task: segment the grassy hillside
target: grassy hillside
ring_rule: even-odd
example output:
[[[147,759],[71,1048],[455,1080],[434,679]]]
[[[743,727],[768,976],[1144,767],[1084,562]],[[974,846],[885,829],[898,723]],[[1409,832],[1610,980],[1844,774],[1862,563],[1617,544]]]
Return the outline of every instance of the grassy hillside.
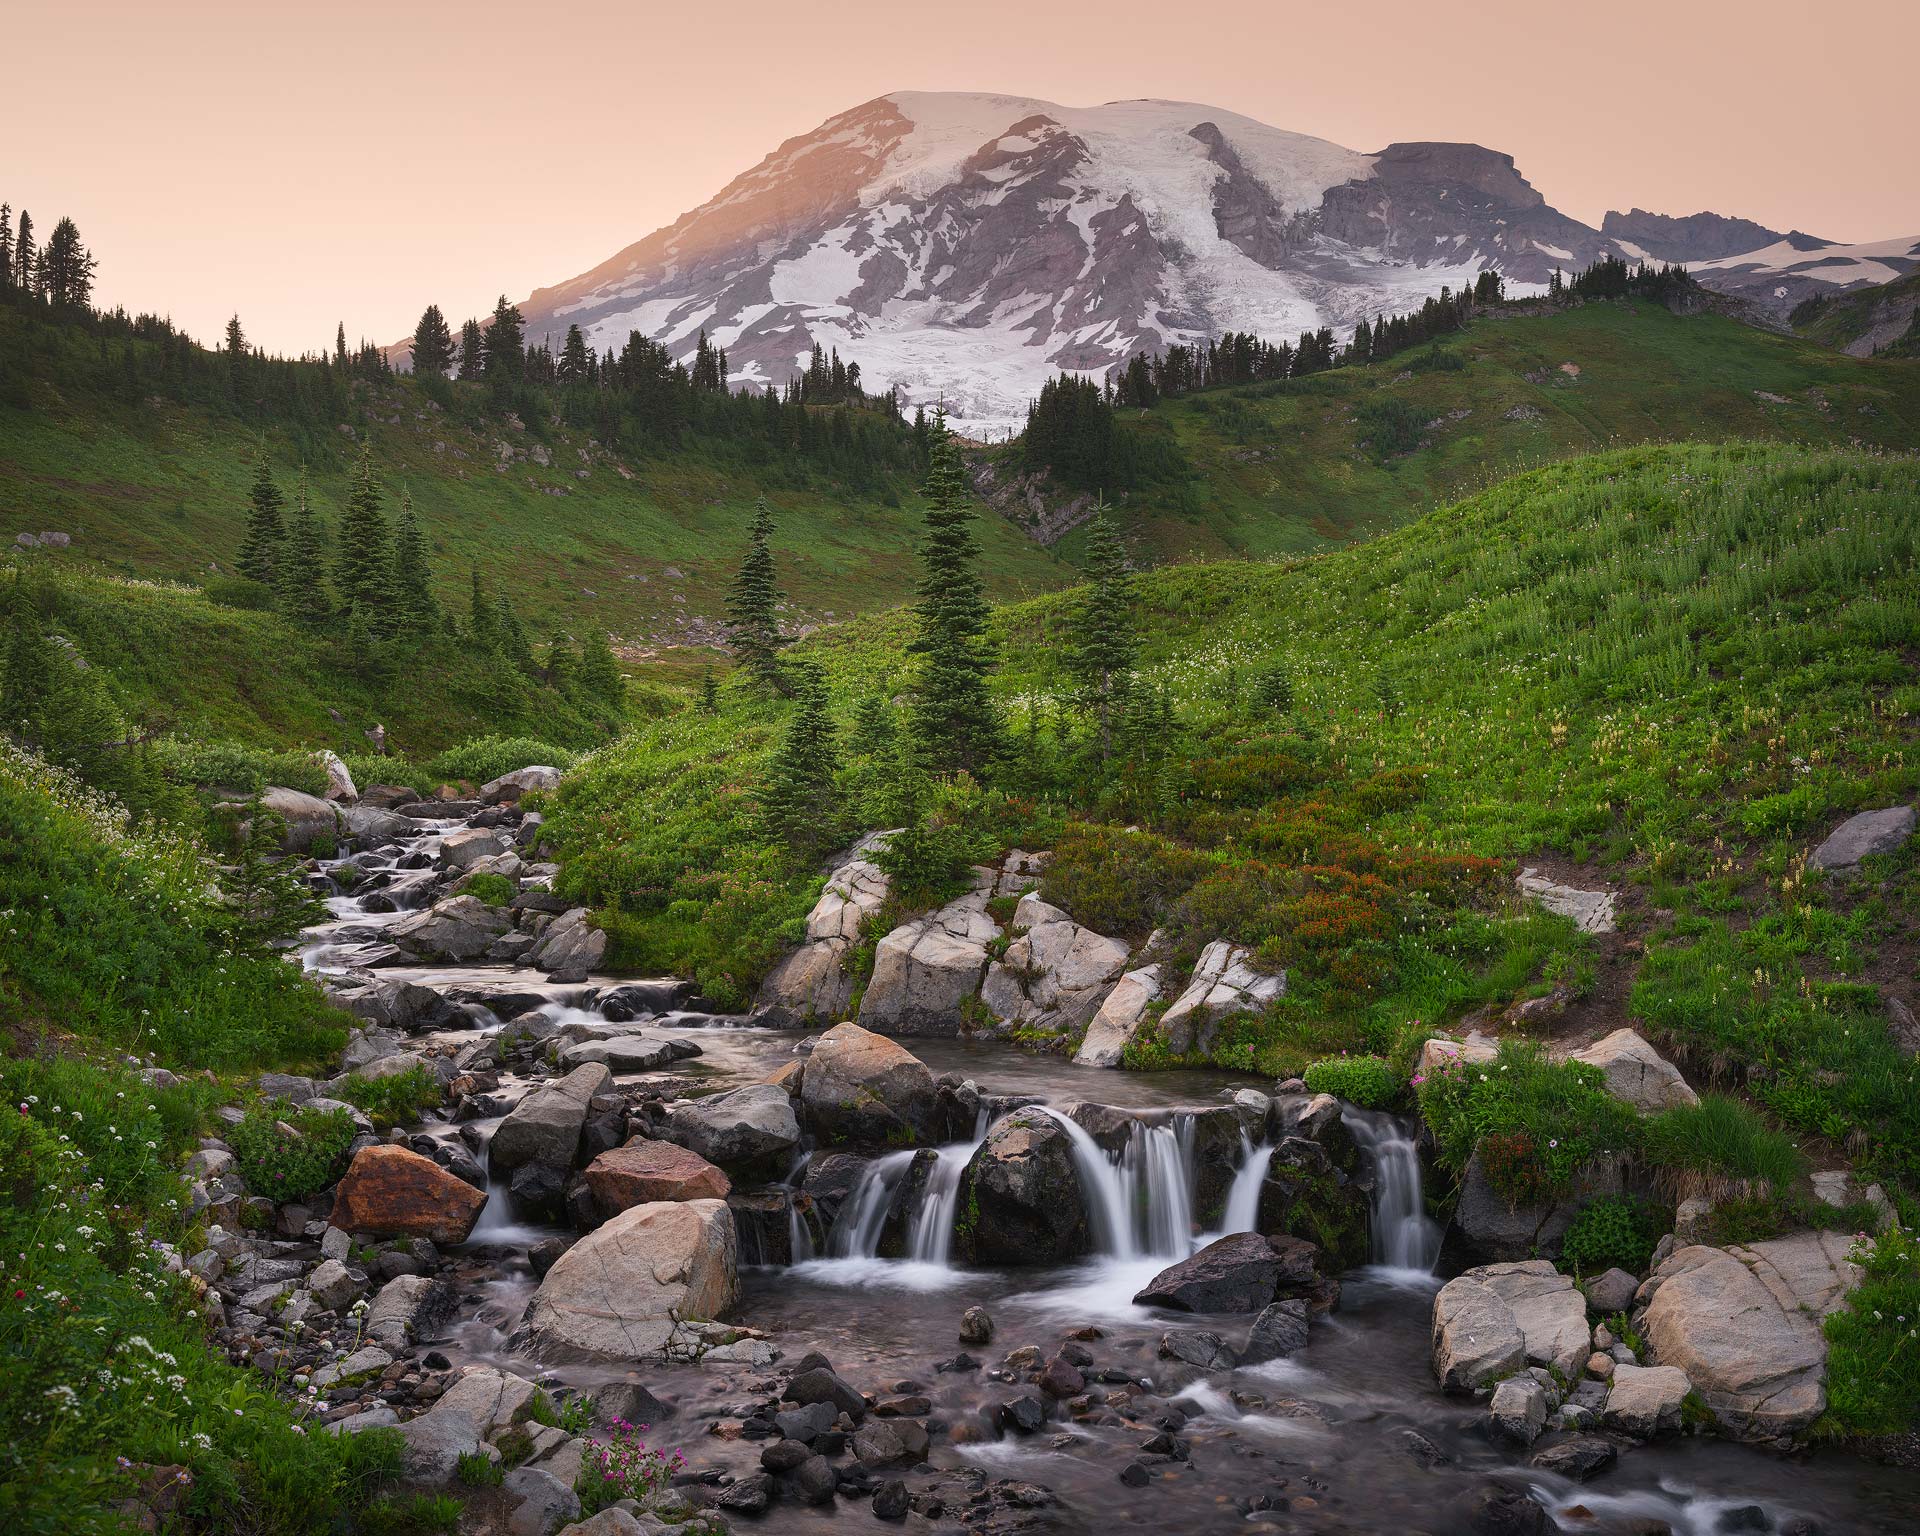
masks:
[[[1899,449],[1920,448],[1920,361],[1856,360],[1812,342],[1762,332],[1714,315],[1677,316],[1649,301],[1619,301],[1547,313],[1489,311],[1437,348],[1443,367],[1423,348],[1365,368],[1338,369],[1306,379],[1207,392],[1160,403],[1136,424],[1174,439],[1195,471],[1190,484],[1136,494],[1128,510],[1142,552],[1160,560],[1275,555],[1373,535],[1528,466],[1631,443],[1765,438],[1839,446],[1860,443]]]
[[[537,637],[558,626],[579,635],[597,627],[631,643],[676,639],[693,617],[718,618],[755,496],[765,493],[780,520],[776,538],[797,625],[898,601],[910,588],[919,523],[909,474],[880,474],[876,489],[855,491],[799,457],[756,463],[711,446],[616,455],[584,428],[488,412],[477,385],[443,386],[440,398],[410,379],[354,380],[341,419],[320,430],[143,397],[131,402],[120,387],[119,346],[15,306],[0,305],[0,355],[8,362],[0,398],[0,542],[51,529],[72,535],[71,554],[130,575],[202,581],[216,565],[229,570],[243,525],[253,454],[262,442],[288,492],[304,462],[323,521],[337,526],[357,446],[368,441],[390,497],[410,492],[429,541],[431,562],[446,601],[462,601],[473,568],[509,596]],[[1003,597],[1059,585],[1071,571],[1008,524],[983,529],[991,585]]]
[[[1889,1176],[1920,1185],[1920,1110],[1912,1064],[1891,1045],[1882,994],[1910,995],[1915,980],[1905,940],[1920,893],[1911,855],[1863,886],[1819,882],[1804,867],[1806,849],[1847,811],[1912,800],[1920,611],[1920,464],[1910,457],[1742,444],[1617,450],[1519,476],[1359,548],[1265,564],[1227,563],[1159,570],[1138,579],[1141,681],[1118,761],[1103,768],[1067,671],[1071,593],[998,611],[1009,756],[985,786],[948,785],[932,793],[933,821],[955,853],[977,857],[1001,843],[1061,850],[1046,891],[1089,923],[1136,938],[1163,926],[1180,964],[1225,933],[1289,970],[1288,999],[1222,1044],[1223,1060],[1284,1072],[1341,1049],[1403,1054],[1431,1029],[1536,996],[1571,1029],[1636,1019],[1704,1079],[1746,1089],[1799,1132],[1832,1138]],[[782,710],[732,681],[717,715],[679,712],[598,753],[568,782],[552,820],[576,888],[596,901],[629,958],[695,970],[716,994],[742,996],[795,928],[819,881],[763,837],[754,811]],[[913,809],[885,744],[896,692],[911,679],[901,615],[865,619],[806,647],[828,675],[843,736],[831,831],[845,837]],[[1627,931],[1599,946],[1553,920],[1508,921],[1513,860],[1542,859],[1563,878],[1621,888]]]

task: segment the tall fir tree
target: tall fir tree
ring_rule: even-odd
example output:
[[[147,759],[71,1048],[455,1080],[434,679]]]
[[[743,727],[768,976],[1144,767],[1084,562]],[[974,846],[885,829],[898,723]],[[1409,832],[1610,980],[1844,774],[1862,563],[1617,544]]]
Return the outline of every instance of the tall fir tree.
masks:
[[[334,357],[335,365],[344,370],[350,362],[344,330],[344,321],[337,323]]]
[[[465,638],[477,649],[490,653],[499,651],[501,640],[496,624],[496,608],[479,571],[471,571],[468,619]]]
[[[365,447],[354,471],[346,507],[340,523],[334,577],[341,604],[351,613],[359,614],[374,633],[385,632],[393,618],[392,545],[390,532],[382,508],[382,492],[374,473],[369,446]]]
[[[932,424],[925,539],[922,546],[923,572],[914,609],[916,635],[909,648],[920,660],[910,702],[909,730],[920,760],[930,773],[966,771],[977,775],[1000,755],[1000,721],[986,685],[991,663],[986,637],[988,607],[979,570],[979,552],[972,528],[974,516],[962,459],[940,413]]]
[[[0,202],[0,291],[9,290],[13,285],[13,230],[10,204]]]
[[[76,226],[71,218],[63,217],[58,222],[40,259],[40,283],[51,305],[63,309],[84,309],[90,304],[97,261],[82,243]]]
[[[502,293],[499,297],[484,339],[485,372],[489,380],[513,381],[521,378],[524,368],[524,321],[520,311]]]
[[[23,293],[34,292],[36,274],[36,253],[31,215],[24,208],[20,215],[14,245],[14,286]]]
[[[534,677],[538,675],[539,669],[523,627],[515,611],[503,593],[495,596],[493,626],[498,639],[500,651],[506,660],[525,676]]]
[[[1092,704],[1097,721],[1102,761],[1111,757],[1115,709],[1124,699],[1138,646],[1133,611],[1132,580],[1126,553],[1108,508],[1098,502],[1088,537],[1087,589],[1072,610],[1070,638],[1072,666]]]
[[[433,593],[425,542],[408,492],[403,490],[400,510],[394,529],[392,568],[390,581],[393,603],[393,628],[399,632],[424,633],[440,627],[440,612]]]
[[[459,345],[458,371],[460,379],[468,381],[477,380],[484,374],[485,366],[484,332],[477,319],[470,318],[463,323]]]
[[[624,685],[616,657],[604,631],[592,630],[581,647],[578,677],[581,685],[592,697],[610,705],[620,705],[624,695]]]
[[[283,498],[271,474],[266,453],[263,448],[256,453],[256,473],[249,494],[249,506],[244,535],[236,555],[236,565],[241,574],[250,580],[271,586],[276,585],[286,553],[287,535],[282,519]]]
[[[287,518],[284,556],[276,573],[276,587],[282,609],[299,622],[316,627],[325,623],[333,611],[325,580],[327,556],[325,535],[310,501],[306,471],[303,467],[295,498]]]
[[[756,500],[747,552],[729,588],[726,600],[729,639],[741,662],[759,682],[778,688],[782,685],[778,657],[782,642],[777,611],[780,596],[770,542],[774,525],[772,515],[764,496]]]
[[[413,370],[418,377],[442,378],[446,376],[453,364],[453,340],[449,326],[442,312],[436,304],[428,304],[416,326],[413,341]]]
[[[826,683],[818,668],[808,663],[796,668],[793,685],[797,703],[785,736],[771,762],[762,800],[762,817],[766,832],[786,845],[797,858],[811,858],[834,840],[835,769],[834,728],[828,709]]]

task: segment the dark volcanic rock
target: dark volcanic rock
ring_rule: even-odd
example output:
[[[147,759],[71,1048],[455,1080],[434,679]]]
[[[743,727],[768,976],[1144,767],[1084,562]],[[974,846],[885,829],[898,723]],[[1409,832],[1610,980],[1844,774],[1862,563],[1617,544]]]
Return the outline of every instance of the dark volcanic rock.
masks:
[[[1617,1461],[1618,1451],[1612,1442],[1597,1436],[1578,1436],[1543,1448],[1532,1457],[1531,1465],[1577,1481],[1585,1481],[1612,1467]]]
[[[1196,1313],[1257,1312],[1273,1301],[1282,1266],[1268,1240],[1254,1233],[1242,1233],[1220,1238],[1191,1257],[1165,1269],[1133,1297],[1134,1303]]]
[[[997,1121],[965,1170],[960,1202],[963,1219],[957,1236],[976,1263],[1018,1265],[1053,1263],[1083,1255],[1088,1249],[1088,1234],[1082,1198],[1068,1133],[1052,1116],[1039,1108],[1023,1108]]]

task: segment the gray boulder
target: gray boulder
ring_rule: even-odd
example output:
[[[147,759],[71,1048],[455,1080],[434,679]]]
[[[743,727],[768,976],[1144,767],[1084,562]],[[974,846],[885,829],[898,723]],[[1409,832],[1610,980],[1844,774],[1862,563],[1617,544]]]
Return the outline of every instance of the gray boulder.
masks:
[[[501,854],[511,848],[511,839],[507,834],[492,828],[465,828],[447,833],[442,840],[437,862],[442,869],[463,871],[478,862]]]
[[[1073,1058],[1076,1065],[1114,1069],[1121,1066],[1124,1052],[1147,1021],[1151,1005],[1160,999],[1162,988],[1162,967],[1156,963],[1123,973],[1108,992],[1095,1013]]]
[[[1813,867],[1826,870],[1843,871],[1855,869],[1863,858],[1896,852],[1915,831],[1916,815],[1912,806],[1899,806],[1858,813],[1843,823],[1812,852],[1808,862]]]
[[[295,853],[311,853],[316,846],[337,839],[343,831],[343,819],[337,807],[325,800],[293,789],[276,786],[265,789],[259,800],[261,809],[280,818],[283,824],[281,844],[284,851]]]
[[[1289,1356],[1305,1346],[1309,1337],[1309,1305],[1304,1299],[1292,1298],[1274,1302],[1263,1309],[1255,1320],[1240,1363],[1251,1365]]]
[[[1526,1365],[1527,1342],[1510,1306],[1498,1292],[1480,1280],[1463,1275],[1445,1284],[1435,1298],[1431,1336],[1432,1366],[1443,1390],[1455,1393],[1472,1393],[1521,1370]]]
[[[478,793],[481,800],[488,804],[514,803],[528,792],[552,790],[560,784],[561,771],[549,765],[532,765],[503,775],[482,785]]]
[[[1208,945],[1201,953],[1189,983],[1160,1019],[1160,1035],[1174,1054],[1210,1054],[1215,1044],[1220,1022],[1236,1014],[1259,1014],[1286,993],[1286,973],[1264,974],[1251,968],[1249,950],[1220,939]]]
[[[873,972],[862,998],[859,1022],[885,1035],[960,1035],[963,1005],[978,994],[989,964],[988,944],[1000,937],[1001,930],[986,910],[987,892],[978,888],[929,915],[894,929],[876,945]]]
[[[1594,934],[1613,932],[1616,926],[1615,897],[1610,890],[1589,890],[1557,883],[1531,867],[1522,870],[1516,881],[1519,891],[1551,912],[1572,919],[1580,932]]]
[[[1576,1380],[1592,1350],[1592,1332],[1588,1323],[1586,1300],[1569,1276],[1562,1275],[1546,1260],[1533,1260],[1480,1267],[1466,1271],[1466,1276],[1483,1284],[1506,1304],[1524,1339],[1527,1363],[1556,1369],[1563,1380]]]
[[[528,956],[529,962],[559,982],[583,982],[605,956],[607,934],[591,925],[588,908],[573,908],[556,918],[543,932]]]
[[[1243,1313],[1260,1311],[1274,1301],[1280,1270],[1279,1259],[1266,1239],[1256,1233],[1237,1233],[1212,1242],[1187,1259],[1166,1268],[1132,1298],[1135,1304],[1199,1313]]]
[[[1016,934],[1000,959],[991,962],[981,992],[981,999],[1002,1025],[1074,1033],[1084,1030],[1125,968],[1129,950],[1124,943],[1101,935],[1073,921],[1067,913],[1029,893],[1019,900],[1010,926]]]
[[[385,937],[400,948],[420,958],[459,961],[478,959],[512,926],[510,915],[502,909],[491,907],[472,895],[456,895],[405,917],[385,930]]]
[[[1598,1068],[1605,1076],[1608,1091],[1646,1114],[1670,1108],[1696,1106],[1700,1100],[1677,1068],[1664,1059],[1637,1031],[1623,1026],[1586,1048],[1571,1054],[1570,1060]]]
[[[771,1084],[752,1084],[733,1091],[681,1105],[668,1117],[666,1137],[693,1150],[712,1163],[731,1171],[761,1169],[782,1171],[801,1134],[790,1096],[783,1087]]]
[[[895,1042],[852,1023],[842,1023],[822,1034],[805,1063],[800,1099],[814,1130],[826,1140],[895,1141],[923,1139],[932,1131],[938,1098],[933,1074],[923,1063]]]
[[[1489,1424],[1496,1438],[1524,1448],[1530,1446],[1544,1430],[1547,1416],[1547,1396],[1541,1383],[1528,1374],[1503,1380],[1496,1386],[1489,1407]]]
[[[1691,1386],[1687,1374],[1678,1367],[1619,1364],[1613,1372],[1602,1417],[1603,1427],[1639,1439],[1652,1439],[1658,1435],[1676,1433],[1682,1427],[1683,1405]]]
[[[563,1171],[573,1166],[592,1098],[611,1089],[612,1076],[605,1064],[588,1063],[529,1092],[500,1124],[489,1144],[489,1162],[496,1173],[534,1164]]]

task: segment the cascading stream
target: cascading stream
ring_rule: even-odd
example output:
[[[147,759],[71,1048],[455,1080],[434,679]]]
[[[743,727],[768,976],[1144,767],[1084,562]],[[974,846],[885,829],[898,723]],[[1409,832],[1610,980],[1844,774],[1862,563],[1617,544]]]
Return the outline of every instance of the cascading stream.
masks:
[[[942,1266],[948,1265],[957,1211],[959,1189],[965,1169],[984,1140],[988,1129],[988,1117],[984,1107],[978,1114],[971,1142],[947,1145],[936,1150],[937,1162],[930,1176],[920,1206],[913,1215],[909,1231],[909,1257],[916,1261]]]
[[[1042,1110],[1064,1128],[1087,1209],[1096,1254],[1119,1260],[1162,1258],[1172,1261],[1187,1257],[1192,1247],[1193,1132],[1191,1116],[1178,1115],[1164,1125],[1135,1121],[1130,1127],[1127,1145],[1117,1159],[1109,1156],[1086,1130],[1061,1112],[1042,1106]]]
[[[1373,1158],[1375,1186],[1371,1212],[1371,1245],[1374,1262],[1390,1268],[1431,1274],[1438,1260],[1442,1234],[1439,1226],[1425,1211],[1418,1145],[1405,1122],[1379,1111],[1368,1111],[1347,1104],[1342,1111],[1343,1120],[1358,1145]]]
[[[1242,1160],[1228,1193],[1219,1235],[1257,1231],[1260,1194],[1275,1149],[1269,1142],[1255,1147],[1242,1132]]]
[[[870,1258],[875,1257],[899,1186],[908,1173],[918,1153],[910,1150],[888,1154],[869,1163],[837,1214],[828,1239],[829,1254],[838,1258]]]

